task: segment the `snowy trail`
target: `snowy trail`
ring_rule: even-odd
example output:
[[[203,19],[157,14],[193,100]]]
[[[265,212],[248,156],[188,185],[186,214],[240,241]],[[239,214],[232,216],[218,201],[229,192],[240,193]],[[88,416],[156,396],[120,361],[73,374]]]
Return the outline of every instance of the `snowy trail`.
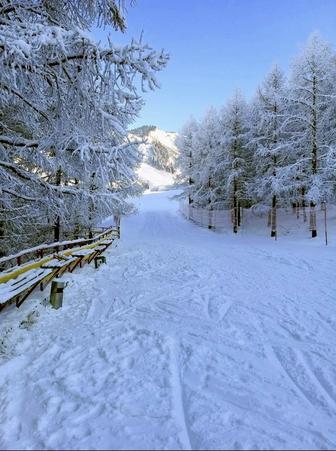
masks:
[[[108,264],[97,271],[90,267],[67,277],[69,281],[63,310],[54,311],[40,304],[38,297],[25,303],[20,310],[9,310],[1,316],[0,369],[0,448],[141,449],[240,449],[263,448],[332,449],[336,447],[336,306],[334,285],[336,261],[335,245],[325,249],[321,241],[283,239],[275,242],[262,237],[222,235],[198,228],[179,216],[175,202],[170,200],[172,192],[145,195],[140,201],[139,213],[124,221],[119,247],[108,252]],[[33,310],[37,311],[27,323],[19,324]]]

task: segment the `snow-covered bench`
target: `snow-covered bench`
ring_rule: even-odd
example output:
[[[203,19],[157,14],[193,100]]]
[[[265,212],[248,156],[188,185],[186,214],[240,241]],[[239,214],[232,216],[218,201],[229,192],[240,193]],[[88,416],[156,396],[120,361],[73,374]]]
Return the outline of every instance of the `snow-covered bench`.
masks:
[[[80,268],[85,262],[91,263],[94,258],[98,256],[107,249],[108,246],[112,244],[113,240],[109,240],[109,241],[99,243],[99,245],[93,248],[76,251],[72,252],[72,256],[78,258],[78,262],[75,264],[75,268],[79,263]]]
[[[43,290],[45,285],[50,282],[53,278],[58,277],[68,270],[72,272],[79,264],[80,268],[86,262],[90,263],[93,259],[103,253],[113,242],[115,238],[102,240],[94,246],[81,249],[67,251],[64,253],[57,254],[43,262],[41,261],[40,266],[36,268],[38,262],[33,262],[30,266],[34,265],[32,269],[28,269],[17,267],[1,272],[6,277],[5,281],[0,281],[0,311],[8,304],[15,302],[18,308],[30,294],[39,286]]]
[[[107,246],[111,245],[114,242],[115,238],[108,240],[104,240],[100,242],[99,241],[99,245],[103,245]]]
[[[0,312],[4,306],[15,301],[18,308],[28,296],[39,284],[42,291],[45,284],[49,282],[54,276],[54,269],[50,268],[38,268],[36,269],[32,269],[4,283],[0,283]]]
[[[72,272],[76,266],[78,259],[77,257],[73,256],[58,255],[54,255],[54,259],[50,260],[41,266],[42,268],[53,269],[54,271],[54,277],[58,277],[62,275],[67,269],[71,272]]]

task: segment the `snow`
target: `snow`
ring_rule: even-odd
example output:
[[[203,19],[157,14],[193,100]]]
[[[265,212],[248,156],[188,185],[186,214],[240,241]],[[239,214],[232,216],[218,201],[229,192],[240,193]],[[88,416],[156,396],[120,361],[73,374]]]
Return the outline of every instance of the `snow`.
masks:
[[[166,147],[173,153],[178,153],[178,150],[175,142],[176,140],[177,133],[175,132],[169,132],[156,128],[156,129],[150,132],[149,135],[149,142],[156,140],[163,144]]]
[[[139,178],[148,185],[148,189],[152,191],[158,191],[169,187],[175,183],[173,174],[167,172],[156,168],[146,163],[142,163],[137,171]]]
[[[11,308],[1,313],[0,370],[0,448],[81,449],[330,449],[336,448],[336,371],[335,236],[327,248],[322,237],[310,241],[302,234],[287,235],[276,241],[247,232],[236,236],[231,233],[218,234],[198,227],[179,215],[177,202],[170,199],[177,191],[146,193],[138,202],[139,213],[123,220],[120,244],[106,252],[108,262],[97,270],[90,266],[63,277],[68,283],[62,309],[54,310],[41,299],[49,294],[36,293],[18,310]]]
[[[139,172],[141,179],[144,172],[145,177],[145,181],[152,181],[146,173],[147,172],[148,165],[171,174],[171,172],[179,172],[177,165],[177,160],[179,153],[176,143],[177,133],[175,132],[169,132],[156,128],[144,134],[144,130],[139,136],[139,131],[135,134],[130,132],[128,136],[131,142],[137,142],[140,151],[143,156],[143,162],[146,166],[142,166]],[[155,172],[153,176],[157,179]],[[171,185],[172,181],[167,184]]]

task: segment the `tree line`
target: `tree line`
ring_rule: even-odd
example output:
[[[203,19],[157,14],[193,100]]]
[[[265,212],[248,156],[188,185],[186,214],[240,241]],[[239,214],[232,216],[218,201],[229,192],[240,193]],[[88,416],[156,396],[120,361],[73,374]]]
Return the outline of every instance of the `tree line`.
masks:
[[[186,183],[184,194],[193,206],[211,209],[230,209],[232,213],[233,232],[237,233],[241,220],[241,209],[256,206],[268,209],[272,237],[277,235],[277,208],[291,206],[309,223],[312,237],[317,237],[316,204],[336,201],[336,52],[319,34],[314,33],[293,62],[290,73],[286,75],[278,66],[274,66],[257,89],[251,101],[247,102],[240,91],[236,91],[220,111],[211,107],[202,120],[189,119],[180,132],[178,142],[180,153],[179,164],[182,176]]]
[[[166,66],[168,55],[164,52],[157,52],[139,40],[133,40],[126,46],[115,45],[111,32],[106,45],[99,44],[90,33],[91,27],[107,27],[117,34],[126,30],[125,7],[127,2],[116,0],[58,0],[52,1],[0,0],[0,254],[5,254],[19,248],[50,240],[68,239],[92,234],[92,230],[105,216],[129,211],[131,207],[127,199],[141,190],[135,174],[140,158],[137,146],[127,138],[127,129],[139,112],[143,104],[142,91],[158,88],[156,73]]]

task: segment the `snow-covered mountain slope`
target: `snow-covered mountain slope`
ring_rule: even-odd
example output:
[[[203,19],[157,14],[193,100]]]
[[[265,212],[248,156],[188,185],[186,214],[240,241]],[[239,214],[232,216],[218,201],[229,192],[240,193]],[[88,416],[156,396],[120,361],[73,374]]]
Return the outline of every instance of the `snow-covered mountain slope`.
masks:
[[[174,176],[176,173],[176,160],[178,156],[178,150],[175,143],[177,134],[174,132],[167,132],[154,127],[145,127],[136,130],[135,132],[130,132],[129,136],[131,140],[135,141],[142,142],[139,146],[144,158],[143,163],[138,171],[140,179],[152,190],[157,190],[164,189],[173,185],[175,181]]]
[[[18,310],[14,308],[1,312],[0,333],[0,449],[336,449],[336,372],[335,233],[329,247],[324,246],[323,237],[312,240],[289,235],[277,241],[252,235],[217,234],[200,228],[180,217],[172,192],[148,193],[138,200],[139,213],[122,220],[122,240],[118,247],[107,252],[107,263],[96,270],[91,266],[63,277],[68,281],[63,308],[56,311],[39,303],[43,294],[37,292]]]
[[[174,175],[166,171],[160,170],[152,166],[147,163],[142,163],[140,167],[137,171],[139,177],[146,186],[148,190],[153,191],[159,191],[164,190],[173,186],[175,182]]]

